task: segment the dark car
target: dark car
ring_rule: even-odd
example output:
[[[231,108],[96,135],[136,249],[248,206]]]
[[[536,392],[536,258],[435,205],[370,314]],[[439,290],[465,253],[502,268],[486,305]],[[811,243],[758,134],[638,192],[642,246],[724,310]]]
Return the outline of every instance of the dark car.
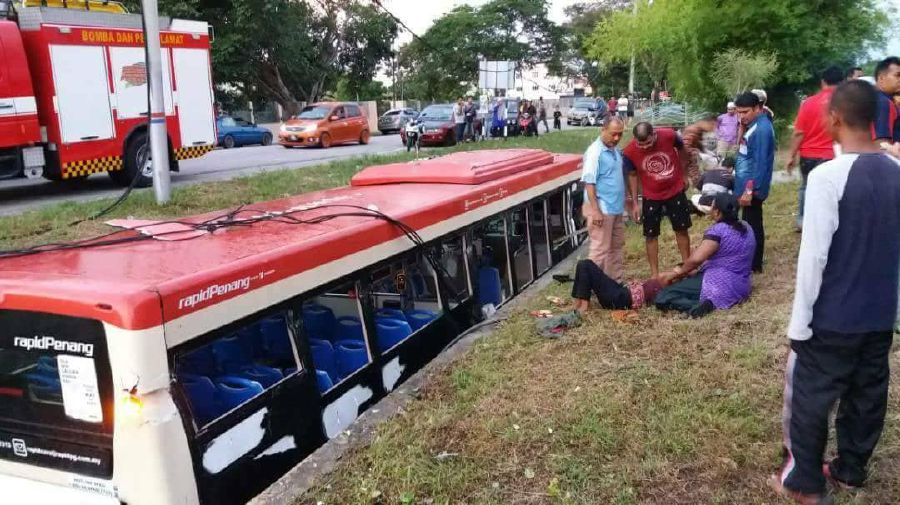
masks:
[[[451,146],[456,144],[455,125],[453,119],[453,104],[434,104],[427,107],[417,116],[416,120],[422,122],[424,126],[424,133],[420,141],[420,145],[436,145]],[[406,145],[406,135],[404,130],[400,130],[400,134],[403,145]]]
[[[378,128],[383,134],[394,133],[401,131],[408,121],[414,118],[418,115],[418,111],[408,108],[402,109],[392,109],[384,113],[378,120]]]
[[[226,116],[222,116],[217,119],[218,141],[218,145],[229,148],[253,144],[258,144],[267,146],[271,144],[273,140],[273,136],[270,130],[266,128],[260,127],[243,119]]]
[[[519,124],[519,108],[522,100],[511,98],[505,99],[507,112],[506,124],[507,128],[507,136],[516,136],[520,134],[521,130]]]

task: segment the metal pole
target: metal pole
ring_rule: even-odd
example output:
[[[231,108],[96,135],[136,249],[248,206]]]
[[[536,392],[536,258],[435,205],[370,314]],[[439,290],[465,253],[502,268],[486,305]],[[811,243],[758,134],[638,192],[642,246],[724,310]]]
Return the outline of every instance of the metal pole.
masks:
[[[153,184],[157,205],[164,205],[170,200],[171,192],[170,182],[168,142],[163,93],[162,65],[160,41],[158,7],[158,0],[142,0],[142,6],[145,22],[146,38],[145,43],[148,55],[147,68],[149,80],[151,102],[150,119],[150,136],[151,158],[153,173]]]
[[[635,54],[633,49],[632,51],[630,64],[629,81],[629,94],[633,96],[634,92],[634,85],[635,63]],[[633,14],[636,18],[638,11],[638,5],[637,0],[634,0],[633,10]]]

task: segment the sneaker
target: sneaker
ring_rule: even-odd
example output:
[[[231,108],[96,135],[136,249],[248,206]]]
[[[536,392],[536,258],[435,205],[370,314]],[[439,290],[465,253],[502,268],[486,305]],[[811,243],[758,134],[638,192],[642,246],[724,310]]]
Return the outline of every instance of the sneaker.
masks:
[[[832,474],[831,465],[832,461],[827,461],[823,466],[823,473],[827,481],[835,488],[846,491],[857,491],[861,489],[861,486],[851,484],[845,481],[843,481],[837,478]]]
[[[778,494],[792,500],[800,505],[834,505],[834,500],[832,496],[820,494],[809,494],[791,490],[786,488],[782,485],[780,477],[775,473],[769,477],[767,483],[770,488]]]

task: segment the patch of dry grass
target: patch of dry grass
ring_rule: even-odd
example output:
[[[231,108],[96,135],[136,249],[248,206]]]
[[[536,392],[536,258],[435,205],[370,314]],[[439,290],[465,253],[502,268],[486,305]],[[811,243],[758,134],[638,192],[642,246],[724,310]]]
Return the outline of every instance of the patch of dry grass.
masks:
[[[374,443],[351,454],[320,486],[307,493],[298,503],[352,504],[395,503],[470,504],[616,504],[783,503],[765,487],[765,478],[779,464],[782,375],[788,348],[784,333],[790,310],[798,236],[792,230],[797,185],[776,186],[766,207],[767,241],[766,273],[755,277],[753,299],[739,307],[697,321],[644,309],[636,325],[615,323],[605,311],[596,309],[579,328],[554,341],[542,340],[534,332],[528,310],[548,307],[543,295],[567,296],[570,285],[550,287],[490,336],[482,339],[459,363],[428,378],[422,398],[409,404],[403,414],[381,425]],[[886,431],[872,463],[869,487],[857,496],[839,495],[839,504],[900,503],[900,479],[892,469],[900,448],[899,397],[891,396]],[[638,227],[628,228],[628,270],[638,278],[648,272]],[[677,259],[670,231],[661,238],[662,265],[672,265]],[[709,222],[697,222],[693,231],[696,240]]]

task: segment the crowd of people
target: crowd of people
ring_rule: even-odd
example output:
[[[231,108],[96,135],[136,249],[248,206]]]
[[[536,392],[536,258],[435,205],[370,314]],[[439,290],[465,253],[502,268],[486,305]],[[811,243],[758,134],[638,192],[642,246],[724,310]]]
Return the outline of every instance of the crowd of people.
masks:
[[[891,57],[876,65],[873,85],[861,79],[861,70],[823,69],[819,91],[803,101],[796,118],[786,166],[788,172],[799,166],[801,176],[796,227],[801,234],[793,308],[788,334],[792,346],[785,373],[783,466],[768,482],[774,490],[804,505],[831,503],[825,482],[845,489],[862,487],[867,476],[867,465],[880,436],[885,419],[889,378],[888,357],[900,314],[900,125],[895,97],[900,93],[900,58]],[[749,90],[736,96],[724,113],[685,128],[682,134],[641,121],[633,126],[630,143],[619,149],[628,121],[618,114],[605,117],[598,137],[584,153],[582,180],[586,188],[583,209],[589,237],[589,258],[577,263],[572,294],[577,315],[590,310],[592,294],[603,309],[637,309],[650,305],[699,317],[740,304],[750,298],[754,274],[763,273],[765,262],[764,209],[772,181],[776,144],[771,111],[764,90]],[[625,214],[641,224],[650,276],[637,282],[624,282]],[[665,270],[659,267],[659,234],[664,216],[672,228],[681,263]],[[825,461],[829,414],[837,402],[837,456]],[[689,232],[695,215],[709,214],[711,221],[693,252]],[[705,132],[716,135],[715,153],[706,149],[702,140]],[[700,192],[688,200],[687,189],[696,188]]]

